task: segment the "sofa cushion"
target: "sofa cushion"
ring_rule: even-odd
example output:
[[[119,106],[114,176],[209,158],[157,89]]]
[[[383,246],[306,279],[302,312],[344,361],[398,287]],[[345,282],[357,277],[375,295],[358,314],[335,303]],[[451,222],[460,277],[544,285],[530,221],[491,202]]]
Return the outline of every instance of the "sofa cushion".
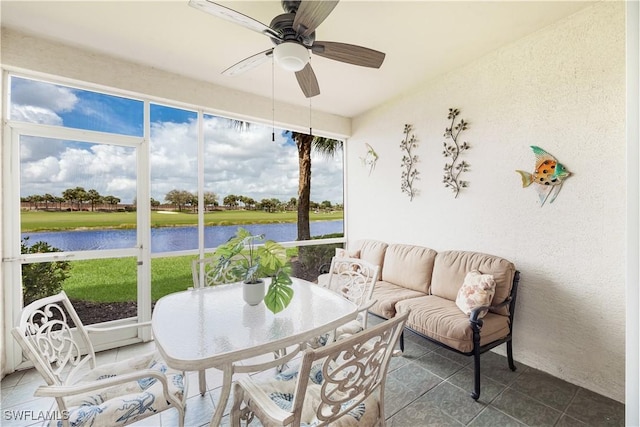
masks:
[[[372,296],[372,300],[377,302],[368,310],[372,313],[387,319],[394,317],[396,313],[396,309],[395,307],[397,302],[405,299],[425,296],[425,293],[407,289],[398,285],[382,281],[379,281],[375,284]]]
[[[507,260],[500,257],[477,252],[457,251],[446,251],[436,254],[431,281],[430,294],[450,300],[455,301],[459,290],[463,283],[466,275],[470,271],[477,270],[482,273],[493,275],[496,284],[496,288],[492,303],[494,306],[503,302],[510,294],[514,276],[516,270],[514,264]],[[498,314],[508,315],[508,307],[503,307],[497,310],[490,310]]]
[[[473,310],[479,307],[487,306],[491,305],[492,300],[495,293],[495,282],[493,275],[483,274],[475,270],[467,273],[464,282],[459,291],[455,300],[456,304],[465,314],[470,315]],[[485,308],[478,314],[478,318],[483,318],[487,312]]]
[[[424,247],[414,245],[392,244],[387,248],[384,259],[384,267],[382,270],[382,280],[388,282],[399,285],[408,289],[424,293],[429,293],[429,288],[433,271],[434,261],[437,254],[434,250]]]
[[[411,310],[405,326],[423,335],[434,339],[461,352],[468,353],[473,350],[473,334],[468,315],[462,313],[452,300],[431,295],[422,297],[403,300],[397,303],[396,308],[399,315]],[[510,332],[508,316],[491,313],[484,316],[480,339],[480,345],[484,345],[506,337]]]
[[[389,245],[385,242],[370,239],[356,240],[353,245],[350,245],[349,250],[352,251],[360,251],[360,258],[375,265],[380,266],[378,280],[381,280],[385,253],[388,246]]]

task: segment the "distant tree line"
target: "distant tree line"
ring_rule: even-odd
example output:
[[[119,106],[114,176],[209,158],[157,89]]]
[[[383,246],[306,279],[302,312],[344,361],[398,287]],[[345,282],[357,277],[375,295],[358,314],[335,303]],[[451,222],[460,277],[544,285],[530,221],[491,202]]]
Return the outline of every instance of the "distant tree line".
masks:
[[[98,209],[117,210],[121,199],[112,195],[102,195],[95,189],[86,190],[82,187],[75,187],[63,191],[61,197],[47,193],[43,195],[32,195],[21,198],[21,202],[28,204],[29,209],[52,209],[63,210],[63,203],[67,210],[86,210],[94,211]],[[222,207],[231,210],[239,209],[254,210],[261,210],[269,212],[289,211],[298,209],[298,199],[293,197],[288,201],[284,202],[276,198],[267,198],[257,201],[250,197],[239,195],[229,194],[222,199]],[[197,211],[198,203],[198,195],[189,191],[173,189],[166,194],[164,200],[166,204],[172,205],[179,211]],[[203,192],[205,210],[212,210],[221,207],[218,201],[219,196],[212,192]],[[319,203],[311,201],[308,207],[312,210],[323,210],[342,209],[341,205],[333,205],[329,200]],[[163,204],[151,197],[150,202],[152,209],[157,209]],[[137,204],[134,199],[133,208]]]
[[[82,187],[76,187],[64,190],[61,197],[47,193],[43,195],[30,195],[25,197],[21,197],[21,202],[28,204],[29,208],[39,209],[43,207],[47,210],[50,209],[50,205],[55,209],[62,210],[62,205],[66,204],[68,210],[89,210],[93,211],[97,208],[106,208],[110,210],[115,210],[121,199],[112,195],[100,195],[98,191],[94,189],[86,190]]]
[[[204,199],[205,210],[212,210],[221,207],[231,210],[241,209],[250,210],[261,210],[269,212],[288,211],[297,210],[297,198],[293,197],[288,201],[284,202],[276,198],[267,198],[257,201],[250,197],[232,194],[225,196],[222,200],[222,205],[218,203],[219,196],[212,192],[204,192]],[[172,190],[165,195],[165,201],[169,204],[173,205],[178,211],[187,210],[197,211],[198,201],[197,194],[184,190]],[[333,206],[330,201],[324,201],[320,203],[314,202],[310,202],[310,208],[316,210],[342,209],[341,205]]]

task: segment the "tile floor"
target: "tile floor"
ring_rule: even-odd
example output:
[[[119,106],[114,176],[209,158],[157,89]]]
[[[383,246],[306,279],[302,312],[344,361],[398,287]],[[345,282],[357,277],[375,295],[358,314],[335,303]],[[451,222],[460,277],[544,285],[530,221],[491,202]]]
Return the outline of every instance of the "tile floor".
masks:
[[[386,390],[385,409],[388,427],[459,426],[624,426],[624,404],[583,389],[516,362],[516,372],[509,370],[506,358],[491,352],[482,355],[482,384],[480,400],[474,401],[469,395],[473,379],[472,360],[438,347],[411,333],[405,335],[405,351],[403,355],[392,359]],[[43,421],[35,419],[40,411],[56,410],[53,399],[32,397],[35,389],[44,382],[34,369],[10,374],[2,380],[0,426],[42,426]],[[207,384],[210,390],[204,397],[199,396],[197,374],[190,372],[185,426],[207,426],[218,398],[221,375],[214,370],[207,370]],[[137,352],[153,349],[154,343],[145,343],[99,353],[99,364],[126,358]],[[177,411],[171,410],[134,424],[139,427],[166,427],[177,426]],[[223,425],[228,425],[228,416],[224,416]],[[13,415],[22,415],[23,420],[16,419]],[[380,321],[372,316],[371,323]]]

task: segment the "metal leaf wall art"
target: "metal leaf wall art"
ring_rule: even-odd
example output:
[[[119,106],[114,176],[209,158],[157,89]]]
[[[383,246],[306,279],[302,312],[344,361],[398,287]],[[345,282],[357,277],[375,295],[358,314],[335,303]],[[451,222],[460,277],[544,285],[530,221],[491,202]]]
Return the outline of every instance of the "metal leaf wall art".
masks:
[[[403,170],[401,176],[401,191],[409,196],[411,202],[417,193],[417,189],[414,188],[414,180],[419,179],[418,177],[419,173],[416,168],[416,164],[418,161],[418,157],[412,153],[412,150],[417,147],[417,141],[414,134],[411,134],[413,126],[409,124],[405,124],[404,131],[405,139],[401,142],[400,147],[404,153],[402,159],[402,165]]]
[[[444,141],[444,149],[443,156],[452,160],[444,165],[444,175],[443,182],[447,188],[451,188],[454,193],[456,198],[462,188],[467,188],[470,182],[461,180],[460,176],[462,172],[467,172],[470,165],[465,161],[459,158],[460,154],[470,148],[469,144],[466,142],[459,143],[460,133],[468,128],[468,123],[461,118],[456,125],[456,119],[459,114],[459,110],[450,108],[448,118],[451,122],[450,126],[445,129],[444,137],[453,141],[452,145]]]

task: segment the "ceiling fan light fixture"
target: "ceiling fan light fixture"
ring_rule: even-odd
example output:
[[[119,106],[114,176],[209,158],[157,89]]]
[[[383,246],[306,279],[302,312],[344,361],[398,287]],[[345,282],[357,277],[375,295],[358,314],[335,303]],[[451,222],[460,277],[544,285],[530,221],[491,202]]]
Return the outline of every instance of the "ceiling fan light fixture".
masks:
[[[274,47],[274,57],[279,66],[288,71],[292,71],[296,72],[302,70],[309,61],[309,54],[307,48],[298,43],[292,42],[284,42]]]

